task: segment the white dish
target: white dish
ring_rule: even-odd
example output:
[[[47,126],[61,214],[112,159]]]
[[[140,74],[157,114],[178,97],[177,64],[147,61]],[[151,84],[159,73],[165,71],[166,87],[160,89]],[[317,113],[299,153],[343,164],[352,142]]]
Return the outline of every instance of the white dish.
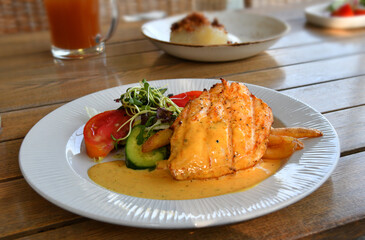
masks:
[[[308,21],[309,22],[316,25],[329,28],[344,29],[353,29],[358,28],[365,27],[365,15],[363,16],[345,17],[332,17],[330,16],[330,12],[328,10],[330,3],[322,3],[324,4],[320,4],[308,7],[305,10],[305,14]]]
[[[225,11],[223,12],[208,12],[204,13],[211,21],[215,18],[226,27],[229,37],[233,44],[215,45],[195,45],[179,44],[170,42],[170,28],[173,23],[185,17],[187,15],[181,15],[153,21],[146,23],[142,26],[142,33],[158,47],[169,54],[180,58],[197,61],[210,62],[216,62],[229,61],[247,58],[255,55],[267,49],[271,46],[281,37],[289,31],[289,26],[284,22],[278,19],[272,17],[233,11]]]
[[[277,119],[287,126],[300,126],[320,129],[324,133],[324,137],[304,140],[305,148],[293,154],[285,166],[272,176],[247,191],[208,198],[192,200],[158,200],[137,198],[116,193],[99,186],[89,179],[87,173],[88,168],[95,164],[86,154],[83,145],[82,128],[88,119],[84,106],[92,107],[100,111],[115,109],[120,106],[112,100],[118,98],[130,85],[116,87],[91,94],[73,101],[55,110],[43,118],[29,131],[22,144],[19,156],[20,167],[26,180],[34,190],[51,202],[71,212],[90,218],[110,223],[137,227],[154,228],[195,228],[234,223],[265,215],[294,203],[310,194],[324,183],[335,168],[339,157],[339,142],[336,132],[328,121],[318,112],[301,102],[276,91],[261,87],[247,84],[253,93],[268,103]],[[170,93],[178,93],[190,90],[200,90],[210,87],[220,80],[208,79],[176,79],[155,81],[150,84],[154,86],[167,86]]]

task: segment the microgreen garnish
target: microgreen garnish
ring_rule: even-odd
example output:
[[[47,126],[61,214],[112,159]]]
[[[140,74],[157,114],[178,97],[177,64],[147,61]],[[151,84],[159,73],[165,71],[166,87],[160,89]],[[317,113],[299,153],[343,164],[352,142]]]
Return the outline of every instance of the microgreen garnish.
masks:
[[[118,149],[118,145],[121,140],[116,139],[113,135],[111,135],[112,141],[113,139],[114,148],[117,149]]]
[[[152,87],[144,78],[138,86],[128,88],[126,92],[122,94],[120,98],[115,100],[116,102],[120,102],[122,106],[120,108],[126,109],[126,112],[131,118],[118,128],[118,132],[129,123],[129,132],[124,138],[116,139],[112,136],[115,146],[117,146],[120,141],[125,140],[129,136],[135,120],[139,117],[141,118],[141,122],[144,126],[138,138],[138,144],[142,144],[149,136],[153,129],[163,129],[169,127],[169,123],[171,124],[181,112],[182,108],[178,107],[170,98],[164,95],[168,88],[158,88]],[[143,133],[147,132],[147,134]]]

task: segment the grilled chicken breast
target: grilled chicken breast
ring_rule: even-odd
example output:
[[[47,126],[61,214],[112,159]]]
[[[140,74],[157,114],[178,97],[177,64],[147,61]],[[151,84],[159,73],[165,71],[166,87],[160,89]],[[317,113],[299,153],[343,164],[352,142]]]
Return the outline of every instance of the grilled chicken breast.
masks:
[[[171,138],[171,154],[168,160],[168,167],[173,177],[177,180],[183,180],[215,178],[233,173],[236,171],[252,167],[261,159],[266,150],[266,146],[271,127],[273,120],[272,112],[268,105],[250,93],[248,89],[245,85],[238,83],[234,83],[230,84],[222,78],[222,83],[215,84],[209,91],[204,90],[200,97],[189,102],[183,110],[172,126],[174,132]]]

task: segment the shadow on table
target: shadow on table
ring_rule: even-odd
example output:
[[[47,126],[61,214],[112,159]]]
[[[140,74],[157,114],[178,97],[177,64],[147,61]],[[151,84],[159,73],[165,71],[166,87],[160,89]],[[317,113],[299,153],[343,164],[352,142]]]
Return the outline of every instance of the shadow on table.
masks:
[[[363,28],[355,29],[348,29],[350,30],[342,29],[326,28],[318,26],[315,25],[310,23],[306,23],[305,26],[306,30],[307,30],[312,34],[313,34],[322,38],[327,36],[344,37],[354,36],[358,35],[362,35],[365,33],[364,32]]]
[[[71,91],[76,92],[78,96],[83,96],[90,93],[124,84],[125,84],[118,76],[116,68],[109,60],[104,53],[100,55],[86,59],[68,60],[54,59],[53,74],[55,74],[59,92],[66,95],[69,95]]]

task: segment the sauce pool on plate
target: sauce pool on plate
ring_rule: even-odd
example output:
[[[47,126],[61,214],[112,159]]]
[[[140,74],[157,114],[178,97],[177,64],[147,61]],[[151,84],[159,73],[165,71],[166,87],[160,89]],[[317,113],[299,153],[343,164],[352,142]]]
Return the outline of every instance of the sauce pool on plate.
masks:
[[[146,170],[134,170],[126,167],[124,161],[116,161],[101,163],[95,165],[88,170],[88,175],[95,183],[115,192],[131,196],[142,198],[165,200],[179,200],[196,199],[216,196],[236,192],[243,191],[256,185],[276,172],[282,165],[284,161],[278,160],[263,160],[253,167],[248,169],[239,171],[234,174],[221,177],[218,179],[177,181],[172,178],[168,170],[164,169],[157,169],[152,171]]]

